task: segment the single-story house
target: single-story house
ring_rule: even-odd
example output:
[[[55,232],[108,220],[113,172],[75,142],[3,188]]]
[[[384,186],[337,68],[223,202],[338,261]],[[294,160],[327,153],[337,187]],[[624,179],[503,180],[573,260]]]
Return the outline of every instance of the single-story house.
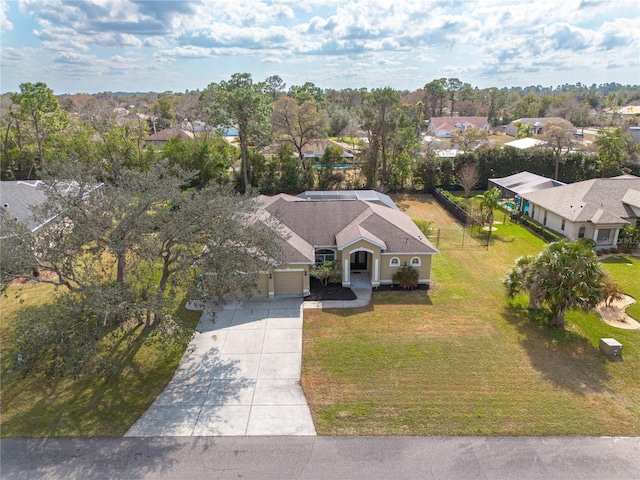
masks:
[[[307,199],[285,194],[260,197],[261,215],[276,217],[281,224],[284,236],[275,240],[281,243],[282,255],[272,272],[259,272],[256,296],[271,296],[281,294],[308,295],[310,291],[310,269],[316,264],[326,261],[336,261],[340,268],[343,286],[349,287],[353,275],[368,274],[373,287],[392,284],[393,274],[403,266],[410,265],[419,272],[419,284],[429,285],[431,280],[431,257],[440,252],[428,240],[409,217],[398,209],[376,202],[357,199],[323,199],[321,195],[313,195],[307,192]]]
[[[166,142],[175,137],[179,137],[186,140],[192,140],[195,138],[194,133],[180,128],[167,128],[156,133],[144,138],[144,145],[153,144],[161,149],[165,144]]]
[[[525,171],[506,177],[489,179],[488,184],[488,189],[497,188],[502,192],[502,198],[514,198],[523,194],[527,193],[566,185],[562,182]]]
[[[458,133],[464,134],[466,129],[471,126],[488,132],[490,128],[490,124],[487,117],[431,117],[428,127],[428,133],[433,136],[443,138],[450,138],[454,136],[454,130],[460,131]]]
[[[532,126],[534,130],[534,134],[537,135],[544,133],[544,125],[549,122],[555,122],[564,123],[574,129],[573,125],[568,121],[559,117],[541,117],[537,118],[522,118],[512,121],[506,126],[505,133],[508,135],[515,137],[519,130],[519,125],[523,124],[527,124]]]
[[[507,146],[523,150],[540,146],[545,145],[547,142],[538,139],[527,137],[504,143],[504,146]]]
[[[346,162],[353,160],[354,156],[354,152],[353,149],[343,144],[330,139],[317,139],[309,141],[301,150],[305,161],[310,161],[313,163],[319,162],[325,150],[329,146],[334,146],[338,147],[342,150],[341,157]]]
[[[640,225],[640,178],[632,175],[623,175],[618,177],[593,179],[548,189],[524,193],[519,196],[529,203],[528,214],[535,220],[553,230],[562,234],[571,239],[590,238],[596,242],[596,248],[616,248],[620,229],[627,224]]]
[[[32,217],[33,212],[32,208],[43,204],[47,199],[47,194],[42,181],[18,180],[20,181],[0,181],[0,208],[3,214],[13,221],[22,222],[33,232],[35,232],[53,220],[57,215],[51,217],[40,223],[35,222]],[[72,182],[66,182],[61,184],[63,194],[76,185]],[[100,188],[103,184],[99,183],[95,185],[94,189]],[[0,232],[0,238],[5,238],[2,232]]]

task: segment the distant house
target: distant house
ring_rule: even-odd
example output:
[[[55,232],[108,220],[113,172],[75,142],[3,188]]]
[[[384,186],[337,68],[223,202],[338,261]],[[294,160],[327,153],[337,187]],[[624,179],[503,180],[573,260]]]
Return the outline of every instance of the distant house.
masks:
[[[487,117],[431,117],[428,128],[428,133],[433,136],[441,138],[450,138],[455,136],[455,130],[463,134],[467,128],[474,127],[488,132],[490,128],[490,125]]]
[[[339,267],[343,286],[350,287],[352,275],[366,276],[370,281],[372,287],[393,284],[393,275],[404,266],[412,266],[419,274],[418,284],[430,285],[432,256],[439,253],[409,217],[398,209],[388,196],[371,191],[349,192],[306,192],[299,197],[283,194],[259,197],[261,205],[260,218],[276,217],[281,223],[285,237],[273,239],[280,243],[282,253],[273,272],[257,272],[257,296],[292,295],[307,296],[310,291],[310,270],[314,265],[329,261],[336,261]]]
[[[144,139],[145,146],[151,144],[161,148],[166,144],[166,142],[175,137],[179,137],[186,140],[196,138],[192,132],[179,128],[167,128],[149,136]]]
[[[640,178],[632,175],[623,175],[619,177],[594,179],[543,190],[524,193],[520,195],[528,204],[528,213],[535,220],[553,230],[562,234],[571,239],[590,238],[596,242],[596,248],[616,248],[620,229],[627,224],[640,225]]]
[[[354,150],[345,145],[329,139],[318,139],[316,140],[312,140],[301,149],[305,160],[309,160],[315,163],[319,162],[325,150],[329,146],[338,146],[342,151],[341,157],[346,161],[354,159]]]
[[[565,185],[565,183],[525,171],[506,177],[489,179],[488,184],[488,189],[497,188],[502,192],[502,198],[513,198],[523,194]]]
[[[532,126],[534,130],[534,134],[537,135],[544,133],[544,125],[550,122],[557,122],[567,124],[570,128],[574,128],[570,122],[564,119],[557,117],[544,117],[542,118],[521,118],[513,121],[508,124],[505,130],[505,134],[515,137],[519,130],[519,125],[523,124],[527,124]]]

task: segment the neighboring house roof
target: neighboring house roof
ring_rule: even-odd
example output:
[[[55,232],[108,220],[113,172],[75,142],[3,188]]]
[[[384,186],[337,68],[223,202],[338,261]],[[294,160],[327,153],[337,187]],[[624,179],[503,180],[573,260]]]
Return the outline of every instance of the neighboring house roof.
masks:
[[[43,183],[39,181],[4,181],[0,182],[0,208],[16,221],[25,222],[31,231],[35,231],[42,226],[31,219],[32,211],[30,207],[39,205],[45,202],[46,198],[45,192],[39,186]]]
[[[430,122],[430,126],[435,130],[452,130],[464,126],[465,128],[469,126],[474,126],[478,128],[489,128],[490,125],[487,117],[431,117]]]
[[[0,182],[0,207],[8,216],[16,221],[24,222],[31,231],[34,232],[54,219],[57,215],[51,217],[40,223],[35,222],[32,218],[32,208],[41,205],[46,201],[47,197],[43,182],[39,180],[35,181],[19,180],[21,181],[4,181]],[[59,185],[61,193],[65,194],[77,184],[74,182],[60,182]],[[95,184],[91,191],[102,186],[101,182],[100,184]]]
[[[301,149],[302,153],[305,158],[320,158],[328,146],[336,146],[342,149],[341,158],[353,158],[353,150],[345,145],[330,139],[315,139],[310,141]]]
[[[304,199],[321,200],[359,200],[382,204],[397,210],[398,208],[389,196],[373,190],[339,190],[335,191],[305,191],[297,196]]]
[[[195,137],[193,133],[179,128],[167,128],[149,136],[144,139],[145,142],[165,142],[177,136],[181,137],[183,139],[194,139]]]
[[[558,117],[536,117],[534,118],[522,118],[515,120],[511,122],[507,125],[505,130],[506,134],[512,136],[516,136],[518,132],[519,128],[518,124],[527,124],[533,126],[535,130],[535,134],[538,134],[545,124],[551,121],[565,124],[573,128],[573,125],[568,121],[562,118]]]
[[[513,147],[519,149],[527,149],[546,144],[547,142],[533,138],[527,137],[528,138],[523,138],[509,142],[507,142],[503,145]]]
[[[365,240],[378,246],[387,253],[400,253],[435,254],[439,252],[424,236],[412,220],[399,210],[382,205],[361,200],[318,200],[304,199],[285,194],[281,194],[271,197],[261,196],[262,209],[277,218],[284,225],[285,233],[290,232],[290,237],[283,241],[285,262],[294,262],[315,263],[314,248],[337,247],[340,251],[360,240]]]
[[[640,218],[640,178],[632,175],[623,175],[618,177],[594,179],[566,185],[551,189],[523,194],[521,196],[528,201],[557,214],[566,219],[573,222],[590,222],[600,224],[622,224],[629,223],[624,219]]]
[[[565,183],[525,171],[506,177],[489,179],[489,181],[498,186],[506,189],[518,195],[531,192],[565,185]]]

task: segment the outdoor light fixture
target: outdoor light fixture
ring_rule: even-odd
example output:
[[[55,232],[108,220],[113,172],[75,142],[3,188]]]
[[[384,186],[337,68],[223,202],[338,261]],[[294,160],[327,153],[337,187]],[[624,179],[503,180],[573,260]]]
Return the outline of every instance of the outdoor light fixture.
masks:
[[[269,273],[269,279],[272,279],[273,277],[271,273]]]
[[[407,266],[407,262],[405,260],[404,264],[405,268]]]
[[[305,269],[304,274],[305,278],[308,274],[308,273]]]

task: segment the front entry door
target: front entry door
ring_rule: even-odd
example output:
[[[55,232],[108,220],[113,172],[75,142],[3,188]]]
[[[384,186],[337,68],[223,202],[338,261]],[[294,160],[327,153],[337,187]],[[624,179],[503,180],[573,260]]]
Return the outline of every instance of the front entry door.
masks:
[[[367,270],[368,266],[368,252],[363,251],[359,251],[351,254],[351,263],[350,268],[352,271],[357,270]]]

